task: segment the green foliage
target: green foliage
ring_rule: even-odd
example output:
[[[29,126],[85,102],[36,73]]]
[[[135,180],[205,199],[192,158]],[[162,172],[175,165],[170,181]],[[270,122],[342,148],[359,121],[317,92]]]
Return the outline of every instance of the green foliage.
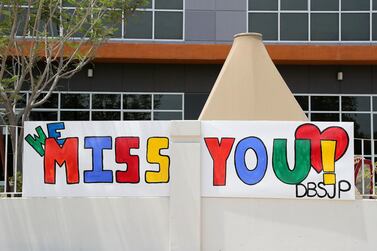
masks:
[[[79,1],[73,0],[63,0],[61,5],[61,0],[5,0],[0,2],[0,35],[8,35],[12,34],[12,29],[17,29],[16,36],[49,37],[65,36],[80,38],[84,37],[90,40],[96,41],[111,37],[117,31],[113,24],[119,22],[122,18],[127,16],[139,7],[146,7],[148,0],[83,0]],[[8,41],[0,41],[0,45]]]

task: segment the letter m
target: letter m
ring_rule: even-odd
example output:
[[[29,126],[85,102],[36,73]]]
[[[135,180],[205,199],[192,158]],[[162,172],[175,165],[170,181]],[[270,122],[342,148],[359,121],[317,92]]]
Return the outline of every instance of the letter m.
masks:
[[[56,184],[56,163],[61,167],[65,164],[66,178],[67,184],[75,184],[79,183],[78,157],[78,138],[67,138],[62,146],[58,144],[55,138],[47,138],[45,145],[44,168],[44,182],[47,184]]]

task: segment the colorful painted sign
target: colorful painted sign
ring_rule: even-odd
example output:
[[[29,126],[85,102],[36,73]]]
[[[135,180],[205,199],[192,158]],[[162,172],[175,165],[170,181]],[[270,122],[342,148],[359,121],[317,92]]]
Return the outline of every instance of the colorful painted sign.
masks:
[[[260,122],[232,121],[227,122],[209,121],[201,123],[202,127],[201,144],[202,195],[206,197],[242,197],[354,199],[353,142],[353,123]],[[180,163],[173,163],[170,154],[171,148],[175,146],[170,141],[170,122],[84,122],[28,122],[25,126],[23,196],[169,196],[170,169],[178,167]]]
[[[170,169],[169,144],[169,123],[163,122],[86,122],[53,122],[49,123],[37,122],[25,122],[25,133],[23,175],[23,196],[157,196],[169,196],[169,190]]]
[[[339,199],[354,199],[353,142],[353,123],[329,123],[275,122],[239,122],[235,121],[223,122],[208,121],[210,122],[202,122],[202,189],[202,195],[208,197],[259,197],[282,198],[316,198]]]

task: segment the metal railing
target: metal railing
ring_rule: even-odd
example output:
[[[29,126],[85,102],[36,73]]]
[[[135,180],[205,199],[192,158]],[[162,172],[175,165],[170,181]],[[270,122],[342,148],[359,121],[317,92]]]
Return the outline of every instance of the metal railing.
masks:
[[[18,197],[22,197],[22,163],[20,151],[18,144],[12,145],[11,129],[14,133],[14,141],[17,142],[20,134],[21,127],[18,126],[0,125],[0,198]],[[375,144],[377,140],[355,138],[354,142],[355,144],[355,149],[354,168],[356,189],[361,196],[366,199],[377,199],[376,191],[377,187],[376,164],[377,166],[375,151]]]
[[[17,143],[13,145],[12,143],[11,130],[14,132],[14,142],[18,142],[21,127],[18,126],[0,125],[0,165],[1,169],[0,178],[0,197],[22,197],[22,164],[20,158],[20,154]]]
[[[355,185],[358,191],[363,198],[377,199],[376,192],[376,164],[375,145],[377,142],[377,140],[365,139],[360,139],[356,138],[354,142],[355,142],[354,172],[355,174]]]

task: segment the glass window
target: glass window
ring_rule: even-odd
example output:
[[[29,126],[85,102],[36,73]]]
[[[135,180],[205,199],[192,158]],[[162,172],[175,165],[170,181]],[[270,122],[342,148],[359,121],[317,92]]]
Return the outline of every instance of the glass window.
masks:
[[[61,111],[61,115],[60,120],[63,121],[82,121],[89,120],[89,112],[85,111]]]
[[[281,16],[281,40],[294,40],[298,41],[301,40],[308,40],[308,16],[307,14],[297,13],[282,13]]]
[[[342,10],[349,11],[366,10],[370,10],[370,0],[341,0],[342,2]]]
[[[155,0],[155,8],[158,9],[183,9],[183,0]]]
[[[377,97],[373,97],[373,111],[377,111]]]
[[[373,0],[373,10],[377,10],[377,0]]]
[[[308,9],[307,2],[308,1],[298,0],[281,0],[281,10],[306,10]]]
[[[151,120],[151,113],[149,112],[128,112],[124,113],[124,120]]]
[[[351,13],[343,13],[342,16],[342,40],[348,41],[351,40],[369,40],[369,31],[370,19],[369,14]],[[357,20],[357,22],[354,21]]]
[[[58,106],[58,94],[54,93],[52,94],[51,94],[49,98],[48,98],[46,102],[36,108],[57,108]],[[39,101],[45,97],[47,95],[44,93],[42,93],[38,98],[37,100]]]
[[[93,94],[92,97],[92,109],[120,109],[121,107],[120,103],[121,97],[121,96],[117,94]]]
[[[33,111],[30,113],[30,117],[29,117],[31,121],[57,121],[57,112],[53,112],[39,111]]]
[[[357,97],[342,97],[342,111],[369,111],[371,110],[370,105],[370,97],[364,97],[361,96]]]
[[[262,33],[263,35],[263,39],[266,40],[277,40],[278,38],[278,14],[270,13],[249,13],[249,32],[255,32]]]
[[[88,31],[90,27],[89,25],[90,21],[88,18],[84,23],[81,28],[74,28],[77,31],[71,36],[74,37],[83,37]],[[61,11],[62,19],[65,20],[69,20],[73,18],[76,19],[80,19],[80,17],[76,14],[74,9],[63,9],[62,13]],[[63,27],[64,31],[62,31],[66,34],[72,31],[73,27],[72,26],[68,28],[65,24],[67,23],[63,22]],[[66,22],[69,23],[71,22]]]
[[[154,112],[154,120],[182,120],[182,113],[180,112]]]
[[[340,118],[339,113],[311,113],[311,121],[340,121]]]
[[[249,0],[249,10],[278,10],[278,0]]]
[[[114,10],[114,17],[118,18],[115,20],[111,20],[112,23],[110,23],[110,20],[106,20],[106,22],[103,22],[102,26],[106,29],[113,29],[110,37],[113,38],[121,38],[122,36],[122,14],[120,11],[116,12]]]
[[[63,0],[62,2],[62,6],[65,7],[74,7],[78,6],[79,3],[76,1],[71,1]]]
[[[182,39],[183,35],[183,13],[181,12],[160,12],[156,11],[155,14],[155,38],[158,39]]]
[[[182,109],[182,96],[180,95],[167,95],[163,94],[165,95],[154,95],[154,109],[159,110],[178,110]]]
[[[134,14],[128,17],[125,23],[125,38],[146,39],[151,39],[152,37],[152,12],[148,11],[136,11]]]
[[[311,10],[314,11],[338,11],[339,9],[339,0],[311,0]]]
[[[369,155],[371,154],[371,140],[366,139],[365,141],[364,139],[364,154]]]
[[[61,94],[61,108],[70,109],[89,109],[89,107],[90,99],[89,94]]]
[[[311,40],[322,41],[330,41],[330,40],[334,41],[339,39],[339,21],[338,14],[319,13],[312,13],[311,16]]]
[[[123,109],[150,109],[152,108],[151,101],[151,95],[146,94],[141,95],[137,94],[126,94],[128,95],[124,95],[123,105]]]
[[[375,14],[372,14],[372,39],[376,41],[377,41],[377,13],[373,13]]]
[[[360,139],[355,139],[354,142],[354,153],[357,155],[361,155],[362,153],[362,143],[363,141]],[[364,151],[364,155],[370,155],[371,153],[371,141],[369,140],[364,140]],[[376,146],[376,141],[375,144]]]
[[[92,112],[92,120],[120,120],[120,112],[108,112],[94,111],[96,112]]]
[[[311,110],[314,111],[339,111],[339,97],[337,96],[312,96],[311,99]]]
[[[24,93],[20,93],[19,96],[19,98],[16,103],[16,108],[24,108],[26,105],[26,96],[28,96]],[[4,107],[1,103],[0,101],[0,107]]]
[[[308,103],[308,96],[295,96],[296,99],[300,106],[301,106],[302,110],[307,111],[309,110]]]
[[[342,121],[348,122],[346,121],[354,122],[354,137],[357,138],[370,138],[371,136],[371,125],[370,114],[363,114],[347,113],[343,113],[342,116]]]
[[[374,122],[373,125],[373,129],[374,139],[377,139],[377,118],[377,114],[374,114],[373,117]],[[375,148],[376,150],[375,150],[377,154],[377,149],[377,148]],[[377,140],[375,141],[377,144]]]

